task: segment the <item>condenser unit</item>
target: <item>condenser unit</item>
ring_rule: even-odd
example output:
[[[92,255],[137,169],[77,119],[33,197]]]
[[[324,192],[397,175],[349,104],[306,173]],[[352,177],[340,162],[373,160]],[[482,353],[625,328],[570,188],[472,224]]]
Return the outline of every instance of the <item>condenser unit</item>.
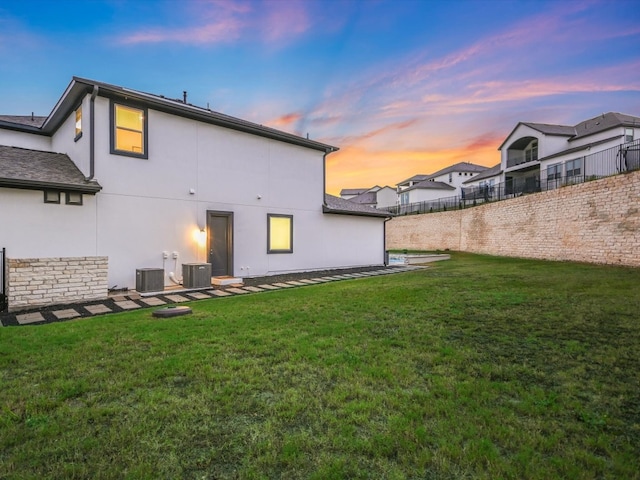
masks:
[[[160,268],[143,268],[136,270],[136,290],[139,292],[156,292],[164,290],[164,270]]]
[[[189,263],[182,265],[183,287],[188,288],[206,288],[211,286],[211,263]]]

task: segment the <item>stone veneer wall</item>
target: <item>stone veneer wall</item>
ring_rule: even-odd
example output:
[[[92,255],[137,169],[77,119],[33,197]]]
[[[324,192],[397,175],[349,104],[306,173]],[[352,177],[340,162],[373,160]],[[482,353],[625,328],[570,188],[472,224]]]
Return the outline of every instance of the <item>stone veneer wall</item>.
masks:
[[[595,263],[640,266],[640,170],[589,182],[466,209],[436,213],[398,217],[387,223],[386,245],[388,249],[454,250],[495,255],[556,260],[565,260]]]
[[[7,291],[9,311],[23,310],[29,308],[50,305],[72,303],[82,301],[104,299],[108,294],[108,284],[107,280],[108,266],[108,257],[104,256],[97,257],[71,257],[49,258],[7,259],[8,267],[8,274]]]

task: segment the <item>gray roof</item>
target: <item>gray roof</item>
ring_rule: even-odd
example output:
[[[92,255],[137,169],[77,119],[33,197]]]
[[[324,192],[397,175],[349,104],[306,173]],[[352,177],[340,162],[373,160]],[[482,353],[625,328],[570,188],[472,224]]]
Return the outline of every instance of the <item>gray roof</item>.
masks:
[[[88,94],[95,91],[97,95],[115,99],[125,99],[138,102],[147,107],[158,111],[255,135],[330,153],[339,150],[333,146],[244,120],[190,104],[178,99],[172,99],[159,95],[155,95],[118,86],[77,77],[73,77],[71,82],[45,121],[38,128],[32,125],[16,123],[14,116],[14,121],[0,121],[0,128],[19,130],[46,135],[52,135],[77,106],[82,99]]]
[[[477,175],[463,182],[465,184],[472,182],[489,178],[496,176],[502,173],[501,167],[501,163],[499,163],[493,167],[487,168]]]
[[[429,175],[423,174],[417,174],[396,184],[397,185],[412,181],[414,182],[418,182],[426,179]]]
[[[526,122],[521,122],[521,124],[529,127],[542,133],[546,135],[569,136],[575,136],[575,127],[571,126],[549,124],[545,124]]]
[[[323,205],[323,213],[343,214],[347,215],[366,216],[386,218],[392,216],[389,212],[377,209],[364,205],[363,205],[328,194],[325,194],[325,205]]]
[[[352,198],[348,199],[348,201],[360,204],[377,204],[377,192],[366,191]]]
[[[426,180],[442,175],[447,174],[453,172],[473,172],[471,173],[481,172],[486,169],[486,167],[471,163],[467,162],[459,162],[459,163],[449,166],[434,173],[427,176],[425,179]]]
[[[20,125],[24,125],[36,127],[41,127],[47,117],[41,116],[24,116],[4,115],[0,115],[0,122],[4,122],[16,124]]]
[[[446,190],[455,190],[456,188],[444,182],[428,180],[425,180],[403,190],[401,192],[405,192],[416,189],[432,189],[437,190],[435,189]]]
[[[352,188],[350,189],[346,188],[341,190],[340,195],[359,195],[366,192],[371,189],[367,188]]]
[[[54,189],[74,191],[91,194],[97,193],[102,187],[95,181],[87,181],[82,173],[66,154],[54,153],[0,145],[0,186],[5,187],[41,190],[48,189]]]
[[[614,112],[610,112],[588,120],[581,122],[575,126],[575,135],[570,141],[613,128],[625,126],[631,126],[640,127],[640,117],[633,116]]]

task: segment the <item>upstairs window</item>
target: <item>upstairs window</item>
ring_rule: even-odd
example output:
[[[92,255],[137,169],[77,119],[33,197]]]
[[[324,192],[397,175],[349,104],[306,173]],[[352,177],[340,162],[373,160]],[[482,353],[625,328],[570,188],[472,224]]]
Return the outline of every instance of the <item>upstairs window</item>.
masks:
[[[111,115],[111,153],[132,156],[142,158],[148,158],[147,151],[147,110],[143,108],[139,108],[112,102]]]
[[[76,109],[75,114],[75,141],[77,141],[82,135],[82,106],[81,106]]]
[[[556,164],[547,166],[547,188],[550,189],[560,186],[562,175],[562,164]]]
[[[632,142],[633,142],[634,138],[634,129],[632,128],[625,128],[625,143]]]
[[[293,216],[289,215],[268,214],[268,230],[267,234],[268,240],[268,249],[267,253],[293,253]]]

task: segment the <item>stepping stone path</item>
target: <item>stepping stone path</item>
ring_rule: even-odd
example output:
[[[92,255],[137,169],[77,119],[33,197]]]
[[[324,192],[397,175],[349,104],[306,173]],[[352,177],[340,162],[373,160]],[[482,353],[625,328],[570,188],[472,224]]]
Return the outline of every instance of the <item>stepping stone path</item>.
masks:
[[[87,316],[86,311],[91,315],[98,315],[112,313],[114,309],[106,304],[117,307],[115,311],[130,310],[141,308],[155,307],[198,300],[232,296],[306,286],[337,281],[343,281],[410,271],[427,267],[413,265],[388,267],[366,272],[338,274],[328,276],[279,282],[254,286],[246,286],[239,284],[230,285],[216,289],[176,293],[172,294],[168,293],[156,294],[152,296],[143,296],[136,292],[111,296],[103,303],[92,302],[87,305],[78,304],[69,308],[54,310],[44,309],[40,311],[21,313],[0,313],[0,326],[19,325],[26,325],[73,319]]]

